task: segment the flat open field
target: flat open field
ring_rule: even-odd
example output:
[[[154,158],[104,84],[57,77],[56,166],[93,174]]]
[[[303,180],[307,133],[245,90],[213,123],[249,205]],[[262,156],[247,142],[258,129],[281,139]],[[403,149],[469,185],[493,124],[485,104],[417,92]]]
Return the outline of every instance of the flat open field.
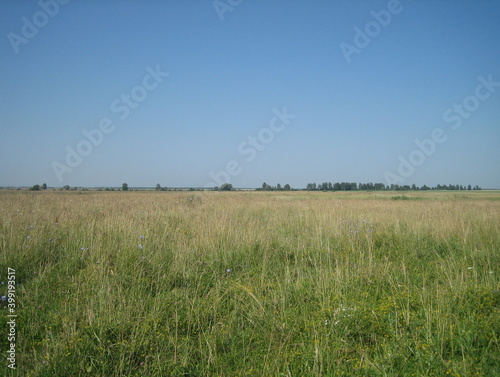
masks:
[[[8,297],[0,302],[0,322],[1,376],[264,376],[500,376],[500,192],[328,192],[52,192],[0,191],[0,295],[8,296],[8,268],[15,270],[15,327],[9,325]],[[6,355],[11,347],[13,330],[17,371],[10,371]]]

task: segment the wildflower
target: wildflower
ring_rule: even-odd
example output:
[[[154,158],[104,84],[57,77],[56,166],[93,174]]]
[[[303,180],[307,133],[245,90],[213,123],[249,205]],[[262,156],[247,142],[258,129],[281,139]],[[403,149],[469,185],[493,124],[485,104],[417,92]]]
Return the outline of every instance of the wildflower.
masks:
[[[231,269],[227,269],[226,272],[229,273],[231,272]]]
[[[471,270],[473,269],[473,267],[469,267],[466,269]]]
[[[1,300],[4,301],[8,300],[7,299],[7,297],[5,296],[1,296]]]
[[[144,245],[140,244],[138,245],[139,249],[142,249],[144,247],[142,246]]]
[[[144,236],[142,235],[139,236],[140,239],[144,239]]]
[[[144,260],[145,258],[145,256],[141,256],[143,257],[140,259]]]
[[[27,236],[27,240],[30,240],[32,238],[29,236]]]

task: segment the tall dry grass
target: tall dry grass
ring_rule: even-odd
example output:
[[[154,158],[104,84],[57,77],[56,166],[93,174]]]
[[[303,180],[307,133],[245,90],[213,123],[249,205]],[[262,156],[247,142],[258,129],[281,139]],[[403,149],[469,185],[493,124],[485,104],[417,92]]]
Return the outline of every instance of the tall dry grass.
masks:
[[[497,193],[481,192],[462,195],[443,193],[413,193],[398,201],[395,193],[215,192],[203,193],[169,192],[0,192],[0,272],[5,275],[8,266],[16,269],[18,316],[18,370],[27,376],[305,376],[500,375],[499,344],[500,321],[499,264],[500,201]],[[7,349],[6,337],[0,338],[0,347]],[[1,316],[1,327],[6,328],[7,316]]]

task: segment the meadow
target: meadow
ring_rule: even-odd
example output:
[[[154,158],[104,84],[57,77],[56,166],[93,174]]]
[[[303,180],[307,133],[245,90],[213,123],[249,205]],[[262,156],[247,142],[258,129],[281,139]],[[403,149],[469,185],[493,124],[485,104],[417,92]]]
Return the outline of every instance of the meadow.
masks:
[[[16,370],[8,368],[8,300],[0,301],[0,376],[263,376],[500,376],[500,192],[301,192],[33,192],[0,190],[0,295],[7,296],[8,268],[15,269]]]

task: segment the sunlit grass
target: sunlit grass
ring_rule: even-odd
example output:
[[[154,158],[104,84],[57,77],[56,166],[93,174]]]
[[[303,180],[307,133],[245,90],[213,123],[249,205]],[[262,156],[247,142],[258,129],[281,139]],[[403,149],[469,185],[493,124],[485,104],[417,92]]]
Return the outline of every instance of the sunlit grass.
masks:
[[[420,192],[403,194],[419,200],[394,200],[400,193],[215,192],[205,193],[169,192],[0,192],[0,276],[3,281],[8,267],[16,268],[18,315],[17,365],[25,376],[444,376],[500,376],[499,340],[500,326],[500,233],[500,193],[491,192]],[[3,303],[0,326],[6,329],[6,312]],[[7,338],[0,338],[0,346],[7,351]]]

